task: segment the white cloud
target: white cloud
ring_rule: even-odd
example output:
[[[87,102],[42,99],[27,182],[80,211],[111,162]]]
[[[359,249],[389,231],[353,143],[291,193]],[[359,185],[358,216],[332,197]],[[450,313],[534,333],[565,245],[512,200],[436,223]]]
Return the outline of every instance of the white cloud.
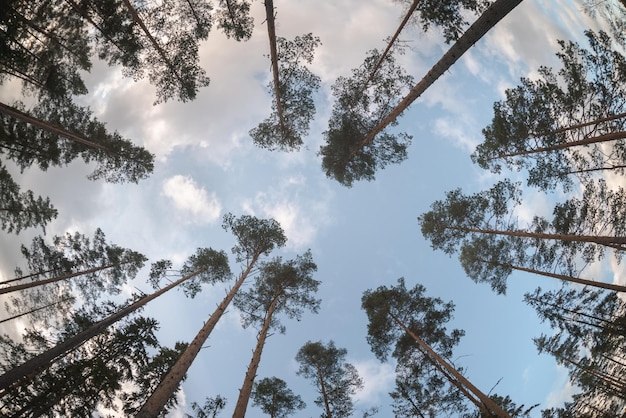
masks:
[[[572,395],[580,391],[574,386],[573,386],[569,380],[567,369],[563,366],[557,365],[556,370],[557,377],[552,391],[548,395],[542,406],[546,408],[559,407],[563,405],[563,403],[572,399]]]
[[[367,405],[375,406],[386,400],[387,394],[390,390],[395,378],[395,374],[393,366],[388,363],[382,363],[374,359],[361,362],[351,362],[356,368],[360,376],[364,382],[364,388],[355,395],[355,401],[363,403]]]
[[[456,145],[468,151],[473,152],[475,148],[480,142],[480,138],[477,138],[469,133],[476,132],[476,130],[470,128],[471,123],[466,122],[458,118],[453,119],[449,117],[442,117],[435,120],[434,132],[440,136],[452,139]]]
[[[187,217],[188,222],[192,223],[203,224],[213,223],[221,217],[222,205],[215,192],[209,193],[202,187],[198,187],[195,181],[189,176],[176,175],[166,180],[163,184],[162,191],[163,195],[171,199],[175,207]]]

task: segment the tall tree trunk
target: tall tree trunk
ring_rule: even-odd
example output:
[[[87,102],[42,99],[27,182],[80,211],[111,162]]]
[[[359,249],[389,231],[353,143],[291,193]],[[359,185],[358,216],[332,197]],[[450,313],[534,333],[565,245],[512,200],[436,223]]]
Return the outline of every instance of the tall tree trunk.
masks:
[[[581,146],[604,142],[612,141],[626,138],[626,131],[621,131],[619,132],[613,132],[597,136],[575,141],[565,142],[551,146],[543,147],[506,154],[501,154],[495,157],[487,159],[487,161],[498,159],[532,154],[544,152],[562,150],[578,146]]]
[[[535,238],[566,241],[567,242],[585,242],[594,243],[619,250],[626,250],[626,237],[597,236],[585,235],[558,234],[548,233],[537,233],[525,231],[512,231],[496,230],[473,228],[459,227],[445,226],[445,228],[472,233],[481,233],[495,235],[499,235],[519,237]]]
[[[116,154],[114,151],[102,145],[92,141],[79,134],[74,133],[52,124],[29,115],[17,109],[2,103],[0,103],[0,112],[6,115],[35,126],[57,135],[62,136],[68,139],[88,146],[94,148],[99,149],[112,154]]]
[[[376,135],[392,122],[418,98],[466,52],[490,30],[495,25],[519,4],[523,0],[496,0],[468,29],[430,70],[424,77],[407,95],[396,107],[392,112],[370,131],[359,145],[351,152],[346,160],[346,164],[366,145],[372,141]]]
[[[389,312],[389,314],[394,321],[408,334],[412,337],[415,341],[430,357],[444,368],[459,382],[471,392],[481,401],[484,406],[483,411],[490,415],[496,414],[495,415],[500,418],[511,418],[511,416],[477,388],[468,380],[462,375],[452,366],[442,358],[419,337],[395,316],[393,313]]]
[[[332,418],[332,415],[330,410],[330,406],[328,400],[328,395],[325,386],[325,384],[319,364],[317,367],[318,377],[320,383],[320,387],[321,393],[323,399],[324,405],[326,412],[326,418]]]
[[[62,303],[72,299],[71,296],[70,298],[62,299],[58,301],[48,304],[44,305],[40,307],[29,310],[30,311],[23,312],[2,320],[0,320],[0,324],[10,321],[14,319],[34,313],[48,308]]]
[[[98,30],[103,37],[109,42],[113,45],[123,54],[125,53],[124,49],[108,35],[106,31],[96,23],[86,11],[80,8],[78,4],[73,0],[64,0],[71,5],[70,6],[97,30]]]
[[[403,29],[406,25],[419,4],[421,0],[414,0],[401,23],[397,29],[393,36],[389,42],[386,48],[375,65],[364,85],[362,90],[365,90],[373,78],[391,49]]]
[[[285,128],[285,124],[280,94],[279,73],[278,65],[277,48],[273,0],[265,0],[265,5],[267,25],[270,48],[270,56],[272,68],[276,107],[280,125],[283,131]]]
[[[0,285],[2,285],[17,281],[23,280],[29,278],[35,277],[40,275],[50,273],[55,271],[55,269],[49,269],[49,270],[37,272],[7,280],[3,281],[0,281]]]
[[[97,267],[78,272],[55,277],[47,279],[39,280],[28,283],[11,286],[10,287],[0,288],[0,294],[4,294],[16,291],[22,290],[60,281],[79,276],[96,272],[114,267],[121,266],[125,264],[129,264],[131,262],[126,262],[124,263],[114,264],[110,264],[105,266]]]
[[[267,311],[264,322],[258,337],[256,347],[247,370],[242,387],[240,391],[236,406],[233,414],[233,418],[244,418],[256,375],[257,370],[259,365],[263,349],[271,323],[272,316],[275,310],[280,294],[277,294],[274,298]]]
[[[158,53],[161,58],[166,65],[175,76],[178,80],[181,86],[185,84],[180,75],[166,53],[153,36],[148,29],[136,10],[132,5],[129,0],[122,0],[125,5],[130,13],[134,21],[139,25],[146,36],[149,40],[153,47]]]
[[[626,286],[624,286],[592,280],[583,279],[567,275],[558,274],[514,265],[507,263],[502,263],[481,259],[477,259],[477,261],[492,265],[510,268],[516,270],[535,274],[558,279],[569,282],[574,283],[620,292],[626,292]]]
[[[157,416],[180,383],[190,367],[202,347],[221,317],[240,288],[256,263],[260,255],[258,252],[253,257],[245,270],[240,276],[228,293],[183,353],[144,404],[138,413],[136,418],[145,418]]]
[[[626,117],[626,112],[617,114],[601,118],[591,121],[581,123],[561,128],[551,131],[543,133],[532,133],[532,136],[536,138],[542,136],[546,136],[560,133],[593,125]]]
[[[5,391],[12,386],[24,379],[30,379],[47,367],[57,359],[65,355],[79,346],[86,341],[104,331],[106,328],[125,317],[154,299],[206,270],[206,267],[183,277],[160,290],[142,298],[136,302],[122,309],[74,336],[69,338],[40,354],[0,376],[0,391]]]

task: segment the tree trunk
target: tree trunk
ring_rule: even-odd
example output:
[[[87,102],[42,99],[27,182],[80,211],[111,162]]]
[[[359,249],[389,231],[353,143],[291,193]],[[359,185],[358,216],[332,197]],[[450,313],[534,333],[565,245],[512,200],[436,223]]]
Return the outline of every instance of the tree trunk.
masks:
[[[88,146],[94,148],[99,149],[112,154],[116,154],[114,151],[104,146],[90,140],[82,136],[82,135],[71,132],[65,129],[42,120],[38,119],[10,106],[0,103],[0,112],[6,115],[14,118],[26,123],[33,125],[57,135],[62,136],[68,139]]]
[[[626,132],[620,131],[583,139],[581,140],[566,142],[551,146],[543,147],[506,154],[501,154],[495,157],[489,158],[487,161],[498,159],[532,154],[544,152],[561,150],[578,146],[581,146],[622,139],[626,138]]]
[[[396,107],[392,112],[370,131],[356,149],[351,152],[346,160],[346,164],[366,145],[373,141],[374,137],[393,121],[417,99],[465,53],[491,29],[495,25],[519,4],[523,0],[496,0],[468,29],[430,70],[424,77],[407,95]]]
[[[256,375],[257,370],[260,362],[262,352],[271,323],[272,316],[276,308],[279,294],[274,297],[274,298],[267,311],[264,322],[258,337],[256,347],[246,373],[233,415],[233,418],[244,418]]]
[[[134,21],[139,25],[146,36],[149,40],[152,45],[162,59],[166,65],[179,81],[181,86],[185,84],[178,72],[176,68],[168,57],[166,53],[162,48],[157,41],[150,32],[136,10],[132,5],[129,0],[122,0],[125,5],[130,13]]]
[[[535,274],[558,279],[569,282],[584,285],[620,292],[626,292],[626,286],[624,286],[608,283],[597,281],[578,278],[571,276],[553,273],[514,265],[507,263],[500,263],[492,261],[488,261],[483,259],[477,259],[477,261],[493,265],[510,268],[516,270]]]
[[[183,277],[160,290],[142,298],[136,302],[124,308],[76,335],[71,337],[20,365],[8,371],[4,374],[0,376],[0,391],[5,391],[23,379],[28,379],[37,374],[59,358],[76,348],[89,339],[99,334],[112,324],[120,320],[159,296],[206,270],[206,267]]]
[[[277,114],[278,114],[281,130],[285,130],[285,124],[280,94],[279,73],[278,65],[277,48],[274,13],[273,0],[265,0],[264,5],[265,3],[266,16],[269,40],[270,48],[270,56],[272,68],[274,89],[275,95]]]
[[[34,281],[29,283],[21,284],[3,288],[0,288],[0,294],[4,294],[16,291],[22,290],[60,281],[79,276],[119,266],[131,263],[126,261],[126,263],[114,264],[110,264],[105,266],[97,267],[78,272],[60,276],[52,278]]]
[[[122,54],[125,53],[124,49],[108,35],[106,31],[97,24],[86,11],[82,10],[77,3],[73,0],[64,0],[71,5],[70,6],[88,22],[97,30],[98,30],[103,37],[109,42],[117,48]]]
[[[325,384],[319,365],[317,367],[318,374],[318,378],[320,383],[320,387],[321,393],[323,399],[324,405],[326,412],[326,418],[332,418],[332,415],[330,410],[330,406],[328,400],[328,395],[326,391]]]
[[[72,298],[67,298],[36,308],[32,309],[28,311],[17,314],[11,317],[0,320],[0,324],[4,323],[17,318],[31,314],[62,303],[67,301],[71,299]]]
[[[549,132],[543,133],[532,133],[533,137],[537,138],[537,137],[550,135],[564,132],[589,126],[594,125],[605,122],[626,117],[626,112],[614,115],[613,115],[587,122],[585,122],[557,129]]]
[[[394,315],[393,313],[389,312],[389,314],[396,323],[416,341],[416,342],[430,357],[444,368],[459,382],[475,395],[481,401],[484,406],[483,411],[490,415],[496,414],[495,415],[500,418],[511,418],[511,416],[477,388],[453,367],[442,358],[420,338]]]
[[[50,273],[55,271],[55,269],[49,269],[49,270],[37,272],[7,280],[3,281],[0,281],[0,285],[2,285],[17,281],[23,280],[29,278],[35,277],[40,275]]]
[[[414,0],[412,4],[406,14],[403,20],[399,26],[391,39],[388,44],[385,50],[375,65],[364,85],[362,90],[365,90],[373,78],[391,49],[393,45],[399,36],[401,32],[406,25],[419,4],[421,0]]]
[[[446,229],[450,229],[468,232],[469,233],[481,233],[495,235],[545,239],[558,240],[569,242],[585,242],[594,243],[619,250],[626,250],[626,237],[597,236],[583,235],[560,234],[542,233],[537,233],[525,231],[511,231],[495,230],[472,228],[445,226]]]
[[[226,296],[218,306],[214,312],[170,370],[144,404],[138,413],[136,418],[145,418],[157,416],[180,383],[202,347],[221,317],[224,313],[235,295],[246,279],[261,254],[257,253],[253,257],[246,269],[237,280]]]

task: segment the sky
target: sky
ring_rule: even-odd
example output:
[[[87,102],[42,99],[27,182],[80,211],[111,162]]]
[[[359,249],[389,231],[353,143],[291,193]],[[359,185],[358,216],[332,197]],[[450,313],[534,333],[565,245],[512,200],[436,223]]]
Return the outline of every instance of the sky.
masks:
[[[549,280],[525,275],[512,275],[506,296],[494,294],[488,286],[475,284],[465,276],[456,258],[433,251],[420,234],[417,218],[447,191],[459,187],[469,193],[486,188],[497,178],[473,165],[469,157],[492,115],[492,105],[522,77],[532,77],[540,65],[556,66],[557,39],[583,40],[583,30],[602,26],[583,13],[579,2],[525,0],[483,38],[403,114],[398,129],[414,135],[407,161],[378,172],[375,181],[357,183],[349,189],[324,176],[318,154],[332,105],[331,86],[338,76],[348,76],[372,48],[385,48],[384,39],[393,34],[402,17],[402,6],[390,0],[323,2],[311,0],[275,1],[277,34],[288,39],[310,32],[322,40],[310,69],[321,78],[322,86],[316,97],[317,113],[302,151],[292,153],[270,152],[255,147],[247,132],[270,114],[271,97],[265,87],[271,78],[268,41],[262,1],[253,2],[254,34],[247,43],[238,43],[214,29],[208,41],[201,46],[201,62],[212,82],[191,102],[154,105],[155,92],[148,82],[125,79],[120,70],[97,61],[85,78],[90,93],[76,100],[90,107],[107,126],[156,154],[154,174],[137,184],[109,184],[87,180],[91,168],[80,162],[42,172],[33,167],[22,173],[11,167],[22,187],[51,198],[60,216],[47,227],[48,237],[75,230],[90,235],[100,226],[110,242],[139,251],[153,261],[170,258],[177,267],[200,246],[229,251],[235,240],[220,227],[224,213],[276,218],[289,237],[286,247],[272,254],[289,259],[310,249],[317,264],[321,307],[318,314],[305,313],[300,322],[284,319],[286,334],[276,334],[267,339],[257,378],[278,376],[308,404],[297,416],[319,416],[314,386],[297,374],[296,352],[306,341],[334,341],[337,347],[347,348],[347,360],[357,368],[366,385],[355,397],[357,411],[379,406],[379,417],[392,416],[388,394],[394,387],[393,364],[378,362],[366,342],[367,319],[359,304],[363,292],[405,278],[407,285],[424,284],[428,295],[456,303],[455,317],[448,325],[466,332],[455,352],[455,363],[465,368],[465,374],[481,391],[509,395],[518,404],[541,405],[533,411],[560,405],[571,393],[566,374],[548,355],[538,355],[531,339],[548,330],[521,298],[538,286],[551,287]],[[194,362],[179,394],[180,408],[170,416],[181,417],[194,401],[202,404],[205,397],[219,394],[229,400],[222,417],[232,413],[256,340],[256,330],[241,328],[238,311],[231,306]],[[222,298],[227,286],[206,287],[194,300],[186,299],[181,291],[172,291],[147,305],[142,314],[158,319],[162,344],[191,340]],[[417,82],[448,48],[436,29],[425,34],[413,26],[400,35],[409,47],[401,62]],[[0,275],[8,279],[19,262],[19,244],[28,242],[41,231],[29,230],[16,235],[0,235]],[[125,290],[149,292],[146,267]],[[19,85],[9,83],[0,90],[3,103],[20,96]],[[548,208],[547,198],[537,194],[527,207],[537,211]],[[1,330],[15,335],[22,328],[19,322]],[[248,405],[248,417],[262,416],[261,410]],[[241,271],[231,255],[233,273]]]

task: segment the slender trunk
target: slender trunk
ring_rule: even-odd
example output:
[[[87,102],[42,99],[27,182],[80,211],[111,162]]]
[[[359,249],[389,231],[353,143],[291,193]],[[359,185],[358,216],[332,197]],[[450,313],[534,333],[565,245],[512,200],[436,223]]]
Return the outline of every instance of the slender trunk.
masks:
[[[612,165],[614,166],[606,167],[601,167],[585,169],[578,170],[567,172],[561,174],[568,175],[582,174],[585,173],[602,171],[615,170],[622,169],[626,168],[626,165]]]
[[[175,66],[168,57],[166,53],[153,36],[148,29],[136,10],[132,5],[129,0],[122,0],[125,5],[136,23],[140,26],[142,30],[152,45],[168,68],[174,75],[178,80],[182,87],[185,83],[181,78]]]
[[[65,355],[79,346],[86,341],[102,332],[111,325],[132,313],[154,299],[206,270],[206,267],[183,277],[160,290],[142,298],[136,302],[124,308],[76,335],[71,337],[20,365],[8,371],[4,374],[0,376],[0,391],[5,391],[12,386],[24,379],[28,379],[33,377],[57,359]]]
[[[232,8],[231,0],[224,0],[226,4],[228,12],[228,15],[231,21],[231,23],[233,26],[234,27],[240,27],[240,26],[235,18],[235,15]]]
[[[614,132],[584,139],[575,141],[565,142],[551,146],[543,147],[506,154],[499,154],[498,156],[490,158],[487,161],[504,158],[526,155],[544,152],[561,150],[578,146],[581,146],[604,142],[612,141],[626,138],[626,132],[622,131],[618,132]]]
[[[90,140],[82,135],[71,132],[63,128],[47,122],[29,115],[17,109],[2,103],[0,103],[0,112],[8,116],[12,117],[21,121],[38,127],[52,133],[66,138],[72,141],[77,142],[90,147],[102,150],[108,153],[116,154],[114,151],[104,146]]]
[[[406,25],[419,4],[421,0],[414,0],[412,4],[406,14],[404,18],[389,42],[386,48],[375,65],[364,85],[363,89],[365,90],[373,78],[391,49],[403,29]]]
[[[456,379],[452,376],[444,369],[442,365],[426,353],[425,353],[419,348],[425,356],[444,377],[453,385],[469,400],[476,405],[479,410],[484,410],[484,405],[470,392]]]
[[[256,374],[261,358],[262,351],[264,346],[271,323],[272,316],[275,310],[280,294],[277,294],[270,305],[266,314],[264,322],[258,337],[256,347],[246,373],[233,415],[233,418],[244,418],[251,393]]]
[[[374,137],[384,129],[392,122],[418,98],[466,52],[490,30],[495,25],[519,4],[523,0],[496,0],[468,29],[442,57],[431,69],[424,77],[407,95],[396,107],[392,112],[370,131],[358,146],[349,155],[345,161],[346,165],[364,146],[373,141]]]
[[[11,279],[3,281],[0,282],[0,285],[2,285],[17,281],[23,280],[29,278],[35,277],[40,275],[50,273],[55,271],[55,269],[49,269],[49,270],[37,272]]]
[[[209,319],[200,330],[184,352],[178,359],[171,369],[143,405],[136,418],[145,418],[157,416],[180,383],[207,339],[223,314],[253,268],[260,255],[257,252],[253,257],[245,270],[235,283],[226,296],[218,306]]]
[[[468,380],[462,375],[458,371],[442,358],[419,337],[403,323],[392,313],[388,313],[397,324],[414,339],[419,346],[438,363],[459,382],[477,397],[482,402],[483,406],[482,410],[488,414],[494,414],[500,418],[511,418],[511,416],[477,388]]]
[[[81,62],[81,59],[72,48],[64,44],[58,36],[54,33],[50,32],[36,24],[13,8],[11,9],[16,15],[21,20],[28,26],[45,36],[53,42],[71,55],[75,58],[77,62]]]
[[[51,90],[47,87],[46,87],[44,83],[34,78],[22,71],[10,65],[5,62],[4,61],[1,65],[5,67],[5,69],[1,71],[20,79],[37,87],[43,90]]]
[[[462,231],[470,233],[481,233],[495,235],[499,235],[520,237],[546,239],[566,241],[567,242],[586,242],[599,244],[619,250],[626,250],[626,237],[597,236],[583,235],[559,234],[543,233],[539,233],[524,231],[513,231],[495,230],[447,226],[444,228]]]
[[[516,270],[554,278],[565,281],[589,286],[621,292],[626,292],[626,286],[617,285],[603,282],[578,278],[572,276],[559,274],[513,265],[509,263],[502,263],[476,258],[477,261],[497,266],[506,267]]]
[[[4,294],[39,286],[60,281],[79,276],[96,272],[130,263],[129,261],[124,263],[114,264],[105,265],[107,266],[96,267],[82,271],[59,276],[52,278],[34,281],[29,283],[21,284],[3,288],[0,288],[0,294]]]
[[[585,127],[598,124],[604,122],[622,118],[626,116],[626,112],[601,118],[591,121],[572,125],[554,130],[549,132],[543,133],[532,133],[533,137],[547,136],[550,135],[561,133],[568,131]]]
[[[13,316],[2,320],[0,320],[0,324],[10,321],[14,319],[34,313],[48,308],[62,303],[71,299],[73,298],[67,298],[36,308],[30,310]]]
[[[275,25],[273,0],[265,0],[265,5],[267,25],[270,48],[270,56],[272,68],[274,89],[275,95],[277,114],[278,114],[281,130],[285,130],[285,124],[280,94],[279,73],[278,64],[277,47]]]
[[[95,22],[87,12],[81,9],[77,3],[73,0],[64,0],[71,5],[70,6],[88,22],[97,30],[98,30],[103,37],[109,42],[113,45],[123,54],[125,53],[125,50],[107,34],[107,32]]]
[[[589,367],[587,367],[575,361],[564,356],[558,354],[554,352],[550,353],[567,364],[568,363],[576,368],[580,371],[588,374],[597,378],[606,384],[610,388],[617,390],[618,393],[622,393],[626,391],[626,384],[620,379],[598,370],[595,370]]]
[[[325,386],[325,381],[324,381],[320,367],[319,368],[319,364],[317,367],[318,377],[320,385],[321,394],[323,399],[324,405],[326,412],[326,418],[332,418],[332,415],[330,410],[330,406],[328,400],[328,395]]]

